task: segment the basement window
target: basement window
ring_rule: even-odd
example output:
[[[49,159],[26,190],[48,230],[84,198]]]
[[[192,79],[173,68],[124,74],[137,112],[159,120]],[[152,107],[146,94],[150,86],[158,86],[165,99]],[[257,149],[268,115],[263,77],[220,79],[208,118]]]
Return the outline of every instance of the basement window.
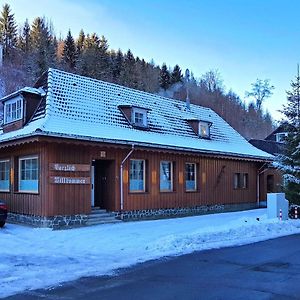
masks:
[[[23,101],[21,97],[16,97],[16,98],[9,100],[4,103],[4,122],[5,124],[9,123],[22,119],[23,113]]]

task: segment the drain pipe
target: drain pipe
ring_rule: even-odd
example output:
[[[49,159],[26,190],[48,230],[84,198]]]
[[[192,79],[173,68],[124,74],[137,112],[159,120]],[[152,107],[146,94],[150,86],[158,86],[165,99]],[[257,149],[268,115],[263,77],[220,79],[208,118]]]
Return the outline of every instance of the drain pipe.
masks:
[[[135,149],[134,148],[134,144],[132,144],[132,148],[125,158],[123,160],[121,163],[120,168],[120,207],[122,212],[124,208],[124,203],[123,186],[123,166],[127,159],[128,159]],[[122,219],[122,214],[121,217]]]

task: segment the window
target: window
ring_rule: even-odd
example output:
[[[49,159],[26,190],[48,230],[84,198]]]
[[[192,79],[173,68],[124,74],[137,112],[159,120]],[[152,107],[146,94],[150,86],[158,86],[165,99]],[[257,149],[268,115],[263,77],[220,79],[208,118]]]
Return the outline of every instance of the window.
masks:
[[[38,192],[38,158],[36,157],[28,157],[24,158],[20,158],[19,161],[19,191],[24,192]]]
[[[12,99],[5,102],[4,107],[4,122],[5,124],[18,120],[22,119],[23,110],[22,105],[22,98],[18,97],[19,98]]]
[[[0,191],[9,191],[10,189],[10,161],[8,160],[1,160],[0,163]]]
[[[283,142],[281,143],[285,142],[285,139],[288,135],[288,133],[283,132],[281,133],[277,133],[275,134],[276,138],[276,142]]]
[[[147,111],[146,109],[138,108],[133,108],[132,113],[132,121],[133,125],[140,127],[147,127]]]
[[[200,121],[199,124],[199,136],[203,138],[210,138],[210,126],[211,124],[207,122]]]
[[[196,191],[197,188],[196,183],[196,164],[194,163],[186,163],[185,166],[185,175],[186,191]]]
[[[173,166],[172,162],[168,161],[161,161],[160,164],[160,191],[172,191],[173,189]]]
[[[248,174],[246,173],[235,173],[234,176],[234,189],[247,189],[248,187]]]
[[[145,161],[143,160],[130,160],[130,184],[129,188],[130,192],[144,192],[145,190]]]

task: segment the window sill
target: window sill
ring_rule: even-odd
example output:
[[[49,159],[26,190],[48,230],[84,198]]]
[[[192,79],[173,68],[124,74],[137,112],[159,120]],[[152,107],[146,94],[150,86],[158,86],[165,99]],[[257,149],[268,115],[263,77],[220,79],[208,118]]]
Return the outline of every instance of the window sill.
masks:
[[[15,191],[14,194],[32,194],[37,195],[40,193],[37,191]]]
[[[129,191],[129,194],[149,194],[149,192],[143,191]]]
[[[0,193],[10,193],[10,190],[0,190]]]
[[[197,190],[185,190],[186,193],[196,193],[200,191]]]
[[[171,190],[160,190],[160,193],[174,193],[177,191]]]

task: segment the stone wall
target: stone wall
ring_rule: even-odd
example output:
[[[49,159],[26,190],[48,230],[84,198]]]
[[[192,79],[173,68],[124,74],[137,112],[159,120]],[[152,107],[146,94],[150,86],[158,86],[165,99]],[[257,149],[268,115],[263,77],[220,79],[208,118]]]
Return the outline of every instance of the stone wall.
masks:
[[[125,221],[127,220],[154,219],[173,217],[200,215],[214,213],[226,212],[244,210],[257,208],[257,203],[245,203],[243,204],[232,204],[206,205],[190,207],[186,208],[187,207],[183,207],[164,209],[160,209],[138,210],[130,211],[116,212],[116,217]]]
[[[86,224],[88,217],[87,215],[81,215],[61,216],[47,217],[31,215],[27,215],[11,213],[8,213],[8,222],[19,223],[30,225],[38,227],[48,227],[54,229],[59,229],[83,226]]]

